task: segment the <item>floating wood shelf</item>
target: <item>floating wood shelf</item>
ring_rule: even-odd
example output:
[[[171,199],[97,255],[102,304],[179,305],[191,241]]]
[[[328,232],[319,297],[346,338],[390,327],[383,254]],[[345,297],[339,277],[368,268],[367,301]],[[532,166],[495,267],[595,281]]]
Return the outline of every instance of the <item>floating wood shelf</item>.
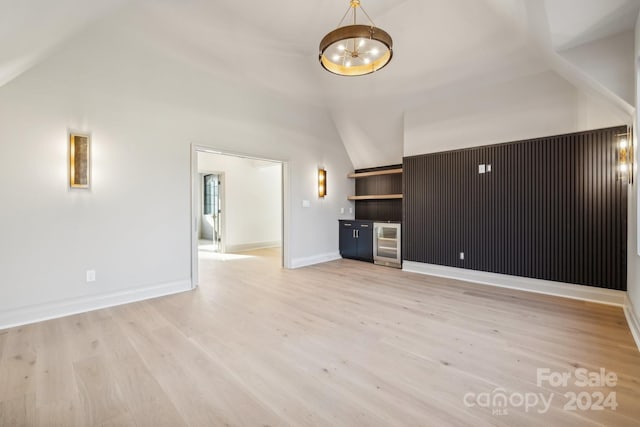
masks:
[[[384,175],[395,174],[399,174],[403,173],[403,169],[401,168],[397,168],[399,169],[391,169],[375,171],[367,172],[356,173],[352,173],[348,175],[348,178],[362,178],[366,177]]]
[[[402,199],[404,195],[400,194],[388,194],[384,195],[368,195],[350,196],[349,195],[348,200],[371,200],[392,199]]]

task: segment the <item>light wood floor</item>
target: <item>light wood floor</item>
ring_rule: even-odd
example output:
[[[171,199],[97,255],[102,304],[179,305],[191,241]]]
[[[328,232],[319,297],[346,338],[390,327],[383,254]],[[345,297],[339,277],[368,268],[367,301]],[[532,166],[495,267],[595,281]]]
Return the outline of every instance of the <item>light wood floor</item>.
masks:
[[[347,259],[292,271],[280,270],[278,253],[271,249],[250,254],[262,256],[201,262],[201,287],[196,291],[0,331],[0,426],[40,425],[45,426],[137,425],[142,426],[218,426],[227,425],[270,426],[387,426],[391,425],[466,426],[500,425],[591,426],[640,426],[640,356],[619,308],[417,275]],[[617,411],[564,411],[564,392],[585,390],[572,385],[566,388],[536,385],[536,368],[573,373],[577,367],[614,371],[619,378],[616,387],[587,389],[617,393]],[[500,387],[507,393],[556,393],[550,410],[545,414],[508,407],[508,415],[493,414],[491,408],[468,407],[462,402],[467,393],[489,393]]]

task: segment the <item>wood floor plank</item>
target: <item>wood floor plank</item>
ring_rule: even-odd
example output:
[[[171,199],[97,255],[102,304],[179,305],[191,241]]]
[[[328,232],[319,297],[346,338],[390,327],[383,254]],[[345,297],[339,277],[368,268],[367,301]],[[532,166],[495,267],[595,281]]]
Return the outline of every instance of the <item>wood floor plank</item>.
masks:
[[[100,321],[101,335],[107,349],[107,362],[111,368],[113,378],[118,387],[122,400],[127,405],[129,415],[126,419],[130,419],[140,426],[171,426],[184,425],[184,421],[171,401],[147,367],[141,357],[115,320],[110,317]]]
[[[5,346],[5,343],[7,339],[9,332],[9,330],[0,330],[0,360],[2,360],[2,358]]]
[[[191,384],[191,379],[186,373],[180,362],[168,351],[159,346],[150,334],[132,321],[128,321],[128,325],[122,325],[125,332],[130,338],[137,351],[142,355],[145,365],[149,370],[178,411],[181,418],[189,425],[223,425],[226,420],[213,409],[208,403],[205,396],[195,391]]]
[[[175,352],[176,357],[186,368],[187,373],[193,380],[192,384],[206,394],[210,403],[228,413],[231,425],[275,425],[282,424],[282,420],[269,407],[262,404],[249,389],[245,388],[235,375],[208,354],[199,346],[190,339],[180,336],[179,331],[174,328],[167,328],[154,332],[158,342],[167,347],[173,346],[177,342],[186,341],[179,352]]]
[[[117,384],[114,379],[107,358],[103,356],[93,356],[73,363],[73,366],[78,387],[88,425],[98,425],[120,416],[127,412],[127,408]]]
[[[52,403],[43,404],[36,407],[36,425],[40,427],[65,427],[70,426],[83,425],[87,423],[88,419],[85,415],[83,405],[78,394],[64,396]]]
[[[36,414],[35,401],[35,396],[32,392],[27,394],[0,402],[0,427],[29,427],[35,425]]]
[[[84,313],[58,319],[64,334],[68,337],[71,357],[71,362],[82,361],[90,358],[104,355],[104,348],[96,326],[92,320],[98,318],[94,311],[90,313]]]
[[[6,339],[2,359],[0,359],[0,402],[11,400],[18,398],[23,398],[26,394],[34,392],[35,388],[35,376],[37,359],[35,343],[36,337],[37,325],[28,325],[21,327],[10,329]]]
[[[159,329],[148,330],[144,327],[145,319],[138,317],[136,312],[121,310],[125,328],[139,352],[144,355],[145,362],[175,404],[184,420],[191,425],[232,425],[253,424],[276,425],[274,415],[260,408],[248,392],[240,390],[237,384],[222,370],[217,369],[206,356],[183,335],[170,326]]]
[[[36,347],[37,354],[36,379],[36,406],[40,407],[49,405],[56,407],[55,403],[61,400],[61,408],[72,406],[69,402],[70,397],[78,395],[78,390],[75,382],[67,380],[74,377],[74,372],[72,362],[74,358],[71,349],[69,337],[65,332],[61,321],[52,321],[38,324]]]
[[[99,425],[99,427],[133,427],[137,425],[135,421],[130,413],[124,413],[110,419],[106,421],[99,423],[96,427]],[[152,425],[150,424],[142,424],[145,425]]]

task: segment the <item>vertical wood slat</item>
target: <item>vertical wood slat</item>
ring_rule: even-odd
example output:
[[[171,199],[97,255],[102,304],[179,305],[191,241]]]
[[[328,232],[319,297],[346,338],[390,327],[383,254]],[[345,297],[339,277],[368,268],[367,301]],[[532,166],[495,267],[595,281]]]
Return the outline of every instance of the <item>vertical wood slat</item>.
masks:
[[[627,131],[623,126],[592,131],[405,158],[403,164],[403,259],[411,261],[621,290],[626,290],[627,182],[617,178],[616,135]],[[478,175],[478,164],[492,164],[492,172]],[[465,252],[465,260],[459,260],[459,252]]]

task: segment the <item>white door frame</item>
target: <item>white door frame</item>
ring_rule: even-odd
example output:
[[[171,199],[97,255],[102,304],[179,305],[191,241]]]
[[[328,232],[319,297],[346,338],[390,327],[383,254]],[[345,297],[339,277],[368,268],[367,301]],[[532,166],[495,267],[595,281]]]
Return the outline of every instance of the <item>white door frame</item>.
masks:
[[[222,151],[213,147],[191,143],[191,167],[190,174],[191,196],[190,222],[191,238],[191,285],[194,290],[198,285],[198,237],[197,216],[200,212],[197,192],[199,188],[198,153],[199,152],[231,156],[257,160],[276,162],[281,164],[282,174],[281,180],[282,184],[281,193],[282,191],[282,232],[282,267],[289,269],[291,265],[290,250],[290,182],[289,166],[287,161],[282,159],[272,159],[259,157],[242,153]]]

